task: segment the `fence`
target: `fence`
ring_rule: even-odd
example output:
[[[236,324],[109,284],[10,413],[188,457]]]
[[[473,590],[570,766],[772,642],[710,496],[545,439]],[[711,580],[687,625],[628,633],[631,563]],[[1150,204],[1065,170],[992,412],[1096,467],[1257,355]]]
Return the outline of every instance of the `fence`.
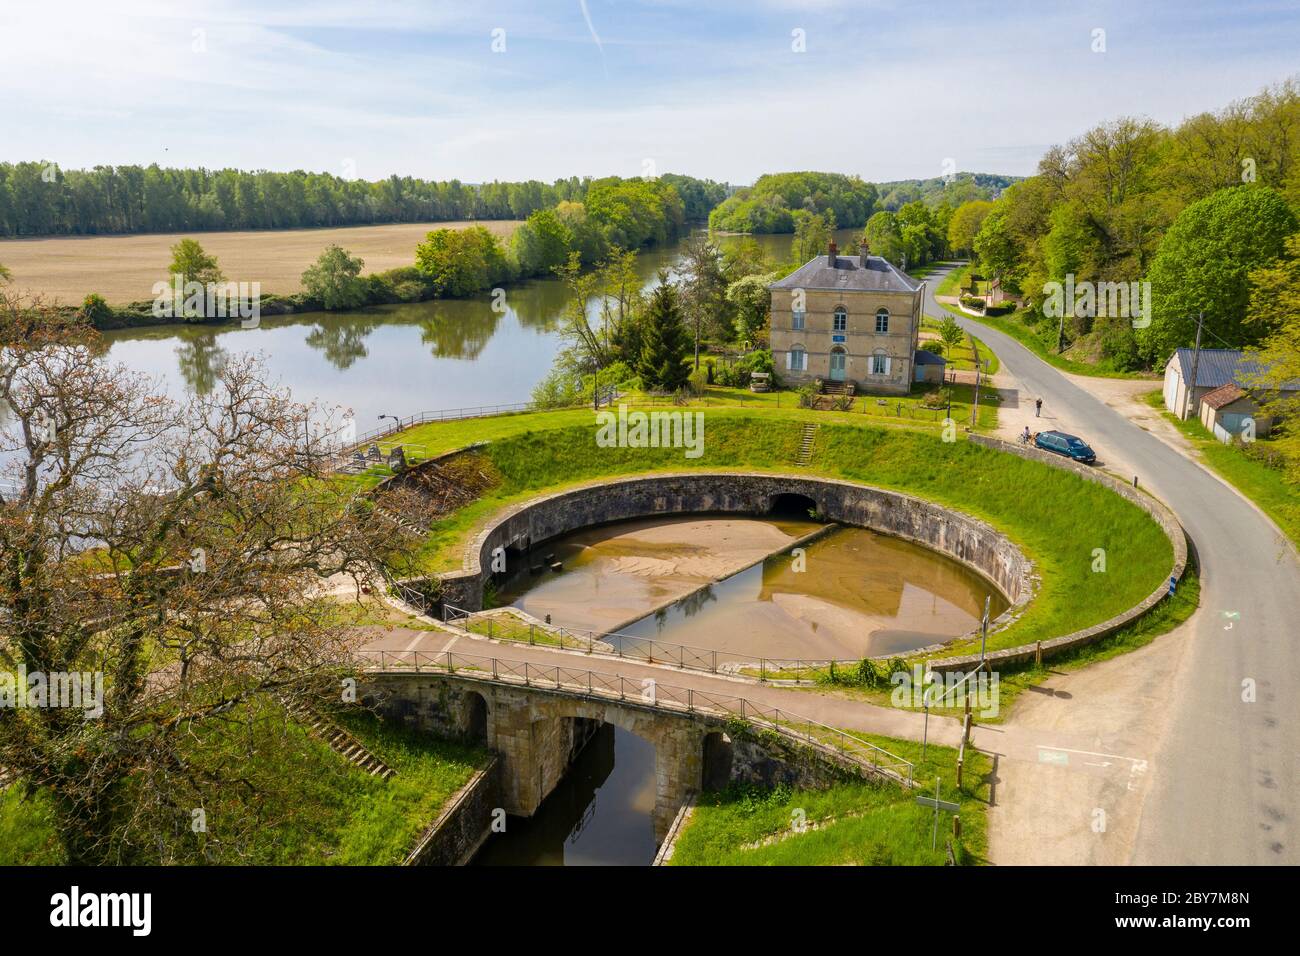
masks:
[[[511,615],[469,611],[448,605],[443,605],[443,621],[468,633],[504,641],[616,656],[637,661],[711,673],[756,671],[761,680],[773,679],[816,682],[818,672],[833,665],[856,666],[858,661],[756,658],[752,655],[661,641],[632,635],[568,628],[556,625],[539,625]]]
[[[841,730],[778,708],[762,705],[746,698],[669,685],[653,679],[626,678],[618,674],[450,652],[363,650],[356,655],[373,671],[459,674],[476,679],[575,693],[586,696],[649,706],[666,711],[738,719],[838,755],[877,774],[885,775],[909,787],[914,785],[914,765],[910,761]]]

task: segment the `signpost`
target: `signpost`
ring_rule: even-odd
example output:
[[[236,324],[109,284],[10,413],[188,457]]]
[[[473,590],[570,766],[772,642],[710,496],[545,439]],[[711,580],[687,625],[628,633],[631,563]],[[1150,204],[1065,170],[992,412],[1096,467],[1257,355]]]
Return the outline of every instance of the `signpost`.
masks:
[[[922,796],[916,798],[917,803],[924,806],[930,806],[934,808],[934,824],[932,834],[932,850],[937,848],[937,828],[940,809],[955,813],[960,810],[959,804],[940,800],[940,779],[936,777],[935,795],[933,798]]]

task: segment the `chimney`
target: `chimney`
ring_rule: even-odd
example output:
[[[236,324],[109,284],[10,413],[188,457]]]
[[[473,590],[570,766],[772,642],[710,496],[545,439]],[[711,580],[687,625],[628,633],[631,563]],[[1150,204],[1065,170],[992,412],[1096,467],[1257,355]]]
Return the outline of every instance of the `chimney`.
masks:
[[[828,256],[828,266],[831,268],[836,268],[837,246],[836,242],[832,239],[829,243]]]
[[[869,243],[864,238],[860,242],[860,264],[862,267],[866,267],[869,254]]]

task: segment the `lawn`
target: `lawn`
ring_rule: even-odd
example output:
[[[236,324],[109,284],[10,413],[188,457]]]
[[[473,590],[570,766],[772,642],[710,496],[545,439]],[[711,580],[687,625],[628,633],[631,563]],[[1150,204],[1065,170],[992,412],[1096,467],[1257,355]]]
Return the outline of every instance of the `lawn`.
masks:
[[[814,420],[822,421],[806,473],[852,480],[911,493],[983,519],[1003,531],[1034,561],[1043,584],[1018,621],[990,635],[989,648],[1007,647],[1057,636],[1106,619],[1140,602],[1167,578],[1173,561],[1171,545],[1154,520],[1139,508],[1101,486],[1060,469],[986,449],[961,439],[945,443],[938,435],[917,429],[885,428],[852,415],[825,413]],[[500,483],[475,502],[435,523],[415,560],[398,571],[408,575],[427,574],[460,568],[466,543],[489,518],[504,507],[547,492],[610,476],[696,469],[793,471],[803,422],[809,414],[784,410],[761,413],[732,409],[707,410],[703,456],[687,460],[680,449],[595,448],[592,413],[558,413],[570,418],[537,417],[551,427],[523,430],[529,418],[514,416],[515,434],[498,437],[479,452],[500,475]],[[426,442],[454,447],[465,443],[467,422],[421,427]],[[1091,571],[1094,548],[1106,549],[1110,571],[1102,575]],[[974,641],[955,644],[944,653],[968,653]],[[456,438],[438,439],[437,428],[448,428]]]
[[[917,795],[933,796],[936,776],[941,782],[941,799],[959,804],[962,836],[952,847],[960,865],[982,864],[987,854],[986,813],[990,797],[992,760],[983,754],[967,749],[961,789],[956,788],[956,749],[930,744],[922,761],[920,743],[859,733],[855,735],[915,762],[919,787],[913,791],[888,783],[848,782],[823,790],[763,789],[735,786],[721,792],[701,794],[691,818],[678,837],[670,866],[709,865],[943,865],[947,860],[945,845],[952,837],[952,813],[940,812],[936,848],[931,850],[934,810],[916,803]],[[796,821],[807,825],[803,833],[796,830]]]
[[[1202,461],[1266,513],[1296,546],[1300,548],[1300,487],[1287,482],[1282,473],[1247,455],[1237,446],[1220,442],[1197,420],[1182,420],[1165,409],[1162,392],[1158,389],[1142,397],[1147,404],[1161,412],[1191,443],[1200,454]],[[1259,442],[1267,442],[1268,438],[1260,438]]]
[[[216,746],[195,747],[194,759],[201,763],[238,762],[241,780],[252,787],[233,786],[220,791],[216,803],[204,807],[208,830],[190,856],[163,862],[150,852],[129,861],[142,864],[204,862],[222,864],[293,865],[390,865],[400,863],[449,798],[485,763],[486,751],[386,724],[367,712],[351,712],[336,719],[397,772],[386,781],[367,775],[291,722],[285,734],[262,735],[253,750],[238,736],[218,737]],[[0,794],[0,865],[63,863],[44,793],[28,791],[21,782]],[[258,820],[237,843],[223,839],[222,820]]]

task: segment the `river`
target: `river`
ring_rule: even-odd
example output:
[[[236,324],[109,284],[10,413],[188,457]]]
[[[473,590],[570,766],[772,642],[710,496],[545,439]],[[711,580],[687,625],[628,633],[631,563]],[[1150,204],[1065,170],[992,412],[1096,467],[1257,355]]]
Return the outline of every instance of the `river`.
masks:
[[[274,379],[291,390],[295,399],[352,410],[362,433],[379,425],[378,415],[407,416],[424,411],[529,401],[533,387],[547,374],[562,343],[560,324],[568,293],[559,279],[538,279],[507,286],[503,311],[494,310],[490,296],[368,308],[360,311],[263,318],[258,328],[244,329],[237,324],[217,326],[170,326],[105,333],[111,359],[160,380],[175,398],[190,392],[206,393],[214,386],[222,360],[237,353],[260,353]],[[652,286],[661,267],[673,271],[681,259],[684,241],[641,251],[637,267],[647,287]],[[792,236],[756,236],[771,259],[782,261],[789,255]],[[843,249],[855,242],[853,229],[836,234]],[[738,239],[724,236],[717,240],[724,248]]]

